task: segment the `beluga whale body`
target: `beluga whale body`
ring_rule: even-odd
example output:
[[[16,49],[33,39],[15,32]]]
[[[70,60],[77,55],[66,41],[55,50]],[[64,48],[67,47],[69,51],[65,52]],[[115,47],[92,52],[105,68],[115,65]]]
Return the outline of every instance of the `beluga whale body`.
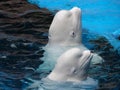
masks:
[[[45,50],[44,57],[41,59],[45,62],[42,65],[41,64],[37,70],[38,71],[49,71],[53,69],[59,56],[60,56],[66,51],[70,49],[75,47],[79,48],[81,52],[85,52],[83,51],[88,50],[82,43],[82,39],[81,36],[82,32],[81,17],[81,9],[77,7],[74,7],[70,10],[60,10],[60,11],[56,13],[49,29],[49,33],[48,35],[49,41],[48,39],[48,44],[44,47],[42,48]],[[91,64],[93,64],[102,63],[103,59],[98,55],[97,54],[93,54],[93,59],[92,57]]]

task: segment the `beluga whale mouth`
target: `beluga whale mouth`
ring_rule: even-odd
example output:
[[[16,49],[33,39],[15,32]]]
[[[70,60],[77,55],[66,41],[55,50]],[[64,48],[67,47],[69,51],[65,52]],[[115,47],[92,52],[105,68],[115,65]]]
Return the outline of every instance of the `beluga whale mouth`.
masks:
[[[77,45],[81,43],[81,37],[80,39],[81,33],[81,18],[80,20],[81,16],[81,9],[77,7],[75,7],[70,10],[62,10],[58,12],[55,16],[49,29],[49,40],[48,44],[51,45],[58,44],[56,45],[61,45],[65,46],[69,44],[70,45]]]

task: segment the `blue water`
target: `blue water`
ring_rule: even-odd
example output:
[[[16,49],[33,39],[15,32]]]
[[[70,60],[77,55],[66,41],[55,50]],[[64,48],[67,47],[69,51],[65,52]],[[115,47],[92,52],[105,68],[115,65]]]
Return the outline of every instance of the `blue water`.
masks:
[[[82,10],[82,28],[85,29],[89,30],[90,32],[97,33],[101,35],[106,37],[116,49],[117,48],[120,46],[120,41],[115,38],[116,36],[120,35],[118,31],[118,35],[114,36],[113,33],[119,30],[120,30],[120,0],[28,0],[30,3],[35,4],[40,7],[45,8],[47,8],[52,11],[56,10],[67,9],[67,10],[70,9],[75,6],[80,7]]]

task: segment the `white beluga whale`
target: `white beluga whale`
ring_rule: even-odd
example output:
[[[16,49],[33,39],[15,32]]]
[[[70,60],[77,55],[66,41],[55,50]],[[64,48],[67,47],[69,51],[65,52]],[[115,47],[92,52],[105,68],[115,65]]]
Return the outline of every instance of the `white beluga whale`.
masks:
[[[82,52],[81,52],[80,48],[74,48],[70,49],[65,52],[57,59],[57,63],[56,63],[54,68],[50,74],[46,77],[41,80],[42,81],[37,81],[34,83],[29,87],[28,86],[28,90],[37,90],[35,89],[40,90],[58,90],[56,89],[61,90],[96,90],[98,87],[98,81],[93,79],[89,77],[88,78],[88,73],[90,65],[91,59],[93,58],[93,54],[88,50],[86,50]]]
[[[88,78],[88,73],[90,65],[91,59],[93,58],[93,54],[88,50],[86,50],[82,52],[80,48],[73,48],[71,49],[70,49],[65,52],[58,58],[57,63],[56,63],[54,68],[50,74],[46,77],[44,78],[40,81],[38,81],[34,83],[30,86],[28,90],[33,90],[34,88],[38,88],[40,90],[96,90],[98,87],[98,81],[89,77]]]
[[[45,47],[42,48],[45,50],[44,56],[45,57],[41,58],[44,62],[42,65],[41,64],[37,70],[38,72],[41,71],[49,71],[53,69],[59,56],[60,56],[66,51],[70,49],[75,47],[80,48],[81,52],[86,51],[84,50],[89,50],[82,44],[82,40],[81,36],[82,32],[81,13],[81,9],[77,7],[74,7],[70,10],[60,10],[60,11],[56,13],[49,29],[49,33],[48,38],[49,38],[48,43]],[[91,63],[94,64],[102,63],[103,59],[98,55],[97,54],[93,54],[93,59],[92,57]]]
[[[49,36],[48,36],[49,38],[48,45],[52,46],[53,45],[57,45],[55,44],[62,46],[71,46],[80,45],[81,43],[81,37],[80,39],[81,33],[81,19],[80,21],[81,15],[81,9],[76,7],[75,7],[70,10],[62,10],[57,13],[54,18],[50,27],[49,32]]]
[[[88,73],[87,75],[90,65],[91,60],[93,56],[93,54],[88,50],[84,50],[86,51],[81,52],[80,48],[73,48],[69,50],[62,54],[58,59],[54,69],[52,71],[48,76],[49,79],[57,81],[68,81],[79,82],[87,79],[87,77]]]

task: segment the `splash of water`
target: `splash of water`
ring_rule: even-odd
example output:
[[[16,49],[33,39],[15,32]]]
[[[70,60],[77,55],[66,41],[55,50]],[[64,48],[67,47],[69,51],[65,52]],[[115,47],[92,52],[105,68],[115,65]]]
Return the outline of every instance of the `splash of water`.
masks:
[[[96,90],[97,87],[98,89],[98,81],[88,77],[85,81],[77,82],[78,83],[74,82],[59,82],[53,81],[47,78],[45,78],[40,81],[36,82],[29,87],[28,90]]]

